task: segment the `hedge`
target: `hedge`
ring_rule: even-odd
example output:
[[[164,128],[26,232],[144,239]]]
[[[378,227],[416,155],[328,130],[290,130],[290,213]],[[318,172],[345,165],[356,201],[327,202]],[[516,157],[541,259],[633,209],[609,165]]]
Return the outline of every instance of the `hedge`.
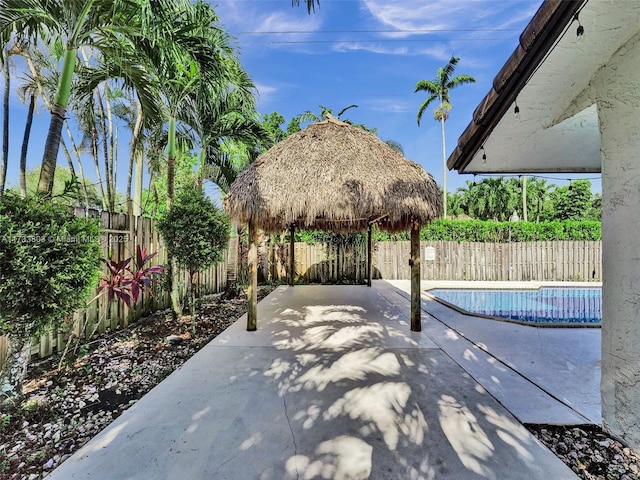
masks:
[[[471,220],[444,220],[440,219],[432,222],[422,228],[420,238],[424,241],[447,241],[501,243],[564,240],[595,241],[601,240],[601,223],[597,221],[572,221],[530,222],[502,222]],[[296,231],[295,241],[312,244],[319,243],[354,241],[362,241],[367,235],[363,233],[347,234],[333,234],[326,232],[304,231]],[[374,241],[398,241],[409,240],[409,232],[403,232],[395,234],[374,230]]]

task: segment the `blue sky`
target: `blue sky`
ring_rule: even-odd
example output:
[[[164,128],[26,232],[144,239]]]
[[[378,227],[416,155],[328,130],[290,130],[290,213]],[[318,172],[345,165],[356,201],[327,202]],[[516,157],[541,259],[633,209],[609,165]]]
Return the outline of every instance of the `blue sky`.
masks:
[[[237,40],[244,66],[251,75],[259,90],[259,112],[279,111],[287,120],[309,109],[318,115],[320,104],[332,109],[336,113],[353,103],[359,106],[344,113],[343,118],[377,128],[380,139],[400,142],[407,158],[421,164],[441,185],[442,177],[442,154],[440,126],[433,118],[433,107],[426,112],[419,128],[416,121],[417,111],[426,94],[414,92],[416,81],[423,79],[434,79],[438,68],[445,65],[452,55],[461,57],[456,72],[473,75],[477,83],[463,86],[451,91],[453,109],[446,126],[446,151],[448,157],[471,118],[473,111],[490,88],[494,77],[517,45],[519,35],[541,5],[542,0],[320,0],[320,6],[311,16],[303,6],[292,8],[289,0],[220,0],[216,10],[226,28]],[[474,177],[447,171],[448,190],[454,190]],[[560,185],[568,183],[555,178],[575,178],[580,176],[552,174],[549,183]],[[591,180],[595,191],[600,191],[600,180]]]
[[[458,138],[470,121],[473,111],[488,91],[495,75],[515,48],[520,34],[541,4],[541,0],[320,0],[320,6],[310,16],[304,6],[292,7],[290,0],[221,0],[213,4],[225,28],[235,39],[243,65],[258,87],[258,109],[261,113],[280,112],[288,122],[292,117],[308,110],[319,115],[321,104],[336,112],[352,104],[358,104],[341,117],[376,129],[382,140],[394,140],[402,145],[406,157],[420,164],[442,184],[442,149],[439,123],[433,120],[433,107],[425,112],[420,128],[416,121],[416,113],[426,94],[413,92],[416,82],[422,79],[434,79],[438,68],[445,65],[453,54],[461,59],[456,72],[473,75],[477,82],[451,91],[453,108],[446,126],[446,150],[448,156],[456,146]],[[12,94],[11,149],[8,183],[15,185],[18,180],[17,167],[26,107]],[[32,135],[28,167],[39,165],[49,119],[49,113],[42,107]],[[448,190],[452,191],[474,177],[447,171]],[[559,185],[569,183],[561,179],[580,177],[550,173],[548,183]],[[121,154],[122,166],[118,183],[123,190],[126,173],[126,149]],[[594,191],[600,191],[600,180],[591,180]],[[61,151],[59,164],[67,164]],[[90,176],[93,168],[87,165]]]

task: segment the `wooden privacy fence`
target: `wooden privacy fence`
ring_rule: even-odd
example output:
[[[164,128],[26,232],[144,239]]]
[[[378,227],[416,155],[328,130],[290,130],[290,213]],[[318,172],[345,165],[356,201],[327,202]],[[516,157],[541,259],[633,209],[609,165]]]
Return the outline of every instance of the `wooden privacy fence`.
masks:
[[[515,243],[480,243],[445,241],[421,242],[421,279],[426,280],[520,281],[602,281],[601,256],[601,241],[558,241]],[[295,243],[295,272],[297,282],[320,283],[364,283],[366,279],[366,245],[317,244]],[[409,257],[410,253],[409,241],[399,242],[374,242],[373,263],[373,277],[388,279],[410,279]],[[264,268],[272,280],[287,281],[287,249],[270,244],[263,259]]]
[[[153,294],[144,292],[134,306],[130,309],[121,302],[109,301],[104,293],[89,303],[88,307],[74,313],[65,323],[65,327],[33,339],[31,350],[32,356],[46,357],[56,351],[62,351],[71,332],[76,336],[82,338],[89,338],[94,334],[104,333],[108,329],[123,327],[154,311],[171,307],[170,293],[154,285]],[[147,249],[147,253],[159,252],[150,263],[167,265],[167,252],[153,219],[90,210],[76,209],[76,216],[100,217],[104,232],[100,239],[103,258],[118,261],[135,255],[137,245]],[[222,262],[199,273],[199,294],[220,292],[226,286],[226,263]],[[185,295],[188,276],[187,271],[179,270],[173,275],[173,281],[178,283],[181,301]],[[6,353],[6,339],[0,336],[0,365],[4,360]]]

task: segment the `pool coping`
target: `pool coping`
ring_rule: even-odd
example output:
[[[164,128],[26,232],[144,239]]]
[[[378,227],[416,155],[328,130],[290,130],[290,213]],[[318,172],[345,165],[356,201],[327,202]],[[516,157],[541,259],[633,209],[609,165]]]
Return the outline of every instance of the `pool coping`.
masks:
[[[601,328],[601,324],[577,323],[535,323],[483,314],[469,311],[433,295],[429,291],[434,289],[487,290],[538,290],[542,288],[591,288],[598,287],[602,288],[602,282],[518,282],[514,285],[505,285],[506,282],[497,282],[493,285],[486,285],[494,282],[466,282],[465,286],[438,285],[430,286],[421,290],[427,297],[460,313],[467,316],[477,317],[500,322],[511,323],[534,328],[593,328],[597,329]],[[469,284],[477,283],[477,285],[469,285]]]

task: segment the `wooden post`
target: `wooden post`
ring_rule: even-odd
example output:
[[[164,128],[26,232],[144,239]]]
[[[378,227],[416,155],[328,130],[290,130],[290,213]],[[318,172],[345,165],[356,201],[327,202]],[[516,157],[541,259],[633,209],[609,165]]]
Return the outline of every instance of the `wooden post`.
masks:
[[[367,250],[367,286],[370,287],[372,286],[372,225],[370,222],[368,227]]]
[[[247,316],[247,331],[255,331],[257,328],[257,251],[256,234],[254,220],[250,219],[248,227],[248,233],[249,249],[248,262],[249,284],[247,294],[248,299]]]
[[[295,225],[292,224],[290,227],[290,240],[289,263],[289,273],[290,275],[289,280],[289,284],[292,288],[294,286],[295,266]]]
[[[409,263],[411,268],[411,311],[410,315],[411,321],[411,331],[421,331],[421,327],[420,276],[420,224],[414,223],[411,229],[411,241],[410,239],[411,250]]]

